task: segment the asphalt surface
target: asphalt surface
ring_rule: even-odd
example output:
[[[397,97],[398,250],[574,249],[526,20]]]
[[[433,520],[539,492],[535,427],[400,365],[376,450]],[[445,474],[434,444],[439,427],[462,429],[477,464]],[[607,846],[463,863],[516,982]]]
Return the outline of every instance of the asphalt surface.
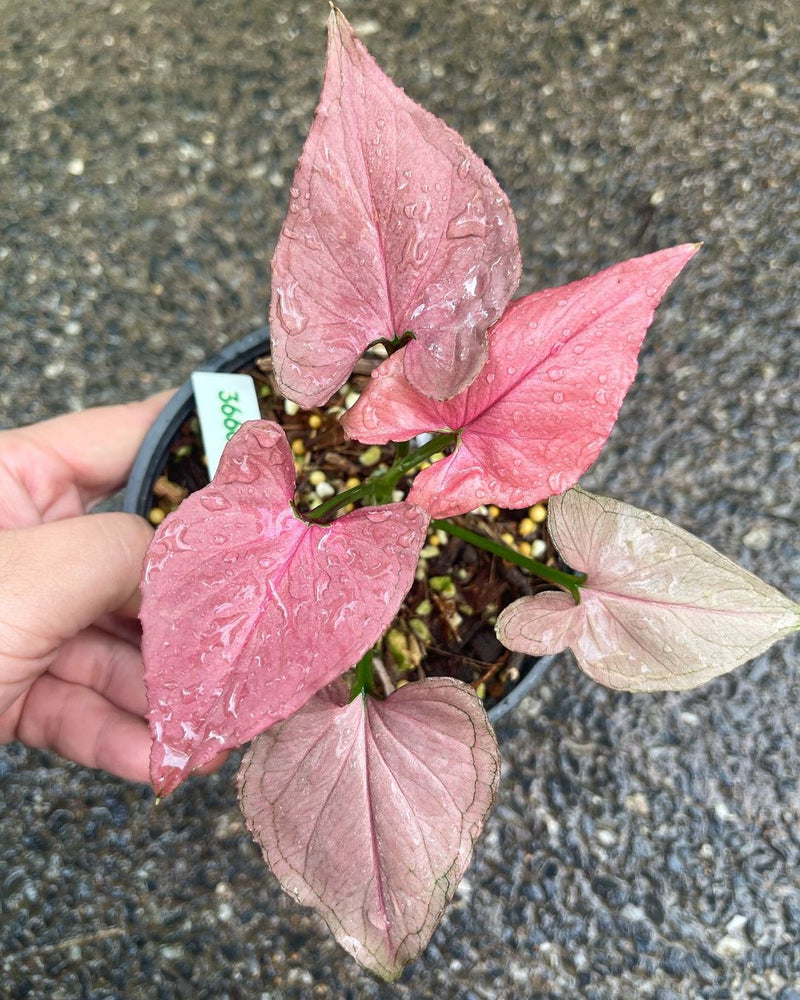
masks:
[[[0,749],[0,997],[58,1000],[128,998],[394,998],[652,1000],[800,1000],[799,642],[795,638],[729,677],[684,695],[613,694],[589,682],[564,655],[539,690],[500,730],[506,767],[498,804],[465,881],[429,948],[393,987],[360,972],[311,913],[298,910],[267,875],[237,812],[232,765],[216,777],[189,782],[157,809],[149,791],[14,745]],[[563,283],[621,259],[692,239],[706,245],[667,295],[643,350],[640,372],[609,445],[583,484],[671,517],[793,596],[800,599],[800,395],[797,391],[800,287],[800,34],[797,3],[714,0],[542,0],[538,2],[352,2],[345,11],[383,66],[409,93],[456,128],[491,165],[517,212],[525,273],[521,292]],[[201,358],[266,321],[270,259],[323,73],[326,3],[127,0],[0,1],[0,424],[6,427],[92,404],[131,399],[181,381]]]

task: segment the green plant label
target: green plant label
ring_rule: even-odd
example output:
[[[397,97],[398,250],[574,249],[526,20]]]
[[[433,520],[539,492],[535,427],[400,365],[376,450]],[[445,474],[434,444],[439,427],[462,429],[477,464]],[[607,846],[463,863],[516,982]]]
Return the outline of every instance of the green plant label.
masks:
[[[209,476],[213,478],[226,444],[246,421],[260,419],[259,406],[253,379],[248,375],[226,373],[194,372],[191,377],[200,425],[200,429],[207,460]]]

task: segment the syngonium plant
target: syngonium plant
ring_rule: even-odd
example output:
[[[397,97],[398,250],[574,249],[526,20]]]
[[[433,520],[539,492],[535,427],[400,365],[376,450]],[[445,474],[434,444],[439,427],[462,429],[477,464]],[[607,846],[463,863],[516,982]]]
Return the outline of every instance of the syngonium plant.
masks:
[[[325,403],[345,383],[365,350],[382,343],[388,354],[342,422],[348,437],[369,446],[397,442],[395,463],[308,512],[295,505],[295,465],[286,436],[275,422],[249,421],[231,438],[212,483],[189,497],[156,532],[143,570],[143,644],[153,740],[151,778],[161,796],[219,753],[251,741],[238,776],[241,808],[269,866],[288,892],[320,913],[344,948],[371,971],[391,980],[424,948],[463,874],[497,792],[500,764],[497,742],[475,689],[451,678],[427,678],[377,697],[371,656],[408,592],[431,525],[503,554],[503,547],[449,520],[488,503],[515,510],[549,499],[548,531],[569,573],[504,550],[553,589],[516,600],[498,616],[496,634],[507,648],[535,655],[571,648],[580,667],[601,684],[633,691],[674,690],[698,685],[745,662],[800,626],[800,607],[690,534],[653,514],[586,492],[575,484],[603,448],[635,373],[639,348],[658,301],[699,247],[690,243],[617,264],[581,281],[514,300],[521,269],[515,220],[509,201],[482,160],[451,129],[406,96],[380,70],[339,11],[330,14],[327,63],[321,99],[294,178],[288,211],[272,262],[271,338],[275,375],[284,396],[307,409]],[[397,485],[414,479],[405,498],[396,501]]]

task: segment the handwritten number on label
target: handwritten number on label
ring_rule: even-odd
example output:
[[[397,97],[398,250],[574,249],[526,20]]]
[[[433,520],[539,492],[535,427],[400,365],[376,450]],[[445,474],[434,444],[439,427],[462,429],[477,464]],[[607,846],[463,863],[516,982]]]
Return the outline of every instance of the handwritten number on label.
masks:
[[[242,421],[234,415],[243,413],[241,408],[233,404],[239,401],[239,393],[220,390],[218,393],[218,398],[222,404],[220,408],[224,419],[223,423],[226,430],[226,440],[230,440],[234,433],[241,427]]]

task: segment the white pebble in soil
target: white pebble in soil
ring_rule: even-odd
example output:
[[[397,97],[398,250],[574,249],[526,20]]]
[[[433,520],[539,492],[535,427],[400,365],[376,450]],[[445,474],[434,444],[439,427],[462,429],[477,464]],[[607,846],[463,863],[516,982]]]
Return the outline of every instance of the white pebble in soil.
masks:
[[[335,489],[329,482],[320,482],[315,487],[315,492],[319,498],[324,499],[331,497],[336,493]]]

